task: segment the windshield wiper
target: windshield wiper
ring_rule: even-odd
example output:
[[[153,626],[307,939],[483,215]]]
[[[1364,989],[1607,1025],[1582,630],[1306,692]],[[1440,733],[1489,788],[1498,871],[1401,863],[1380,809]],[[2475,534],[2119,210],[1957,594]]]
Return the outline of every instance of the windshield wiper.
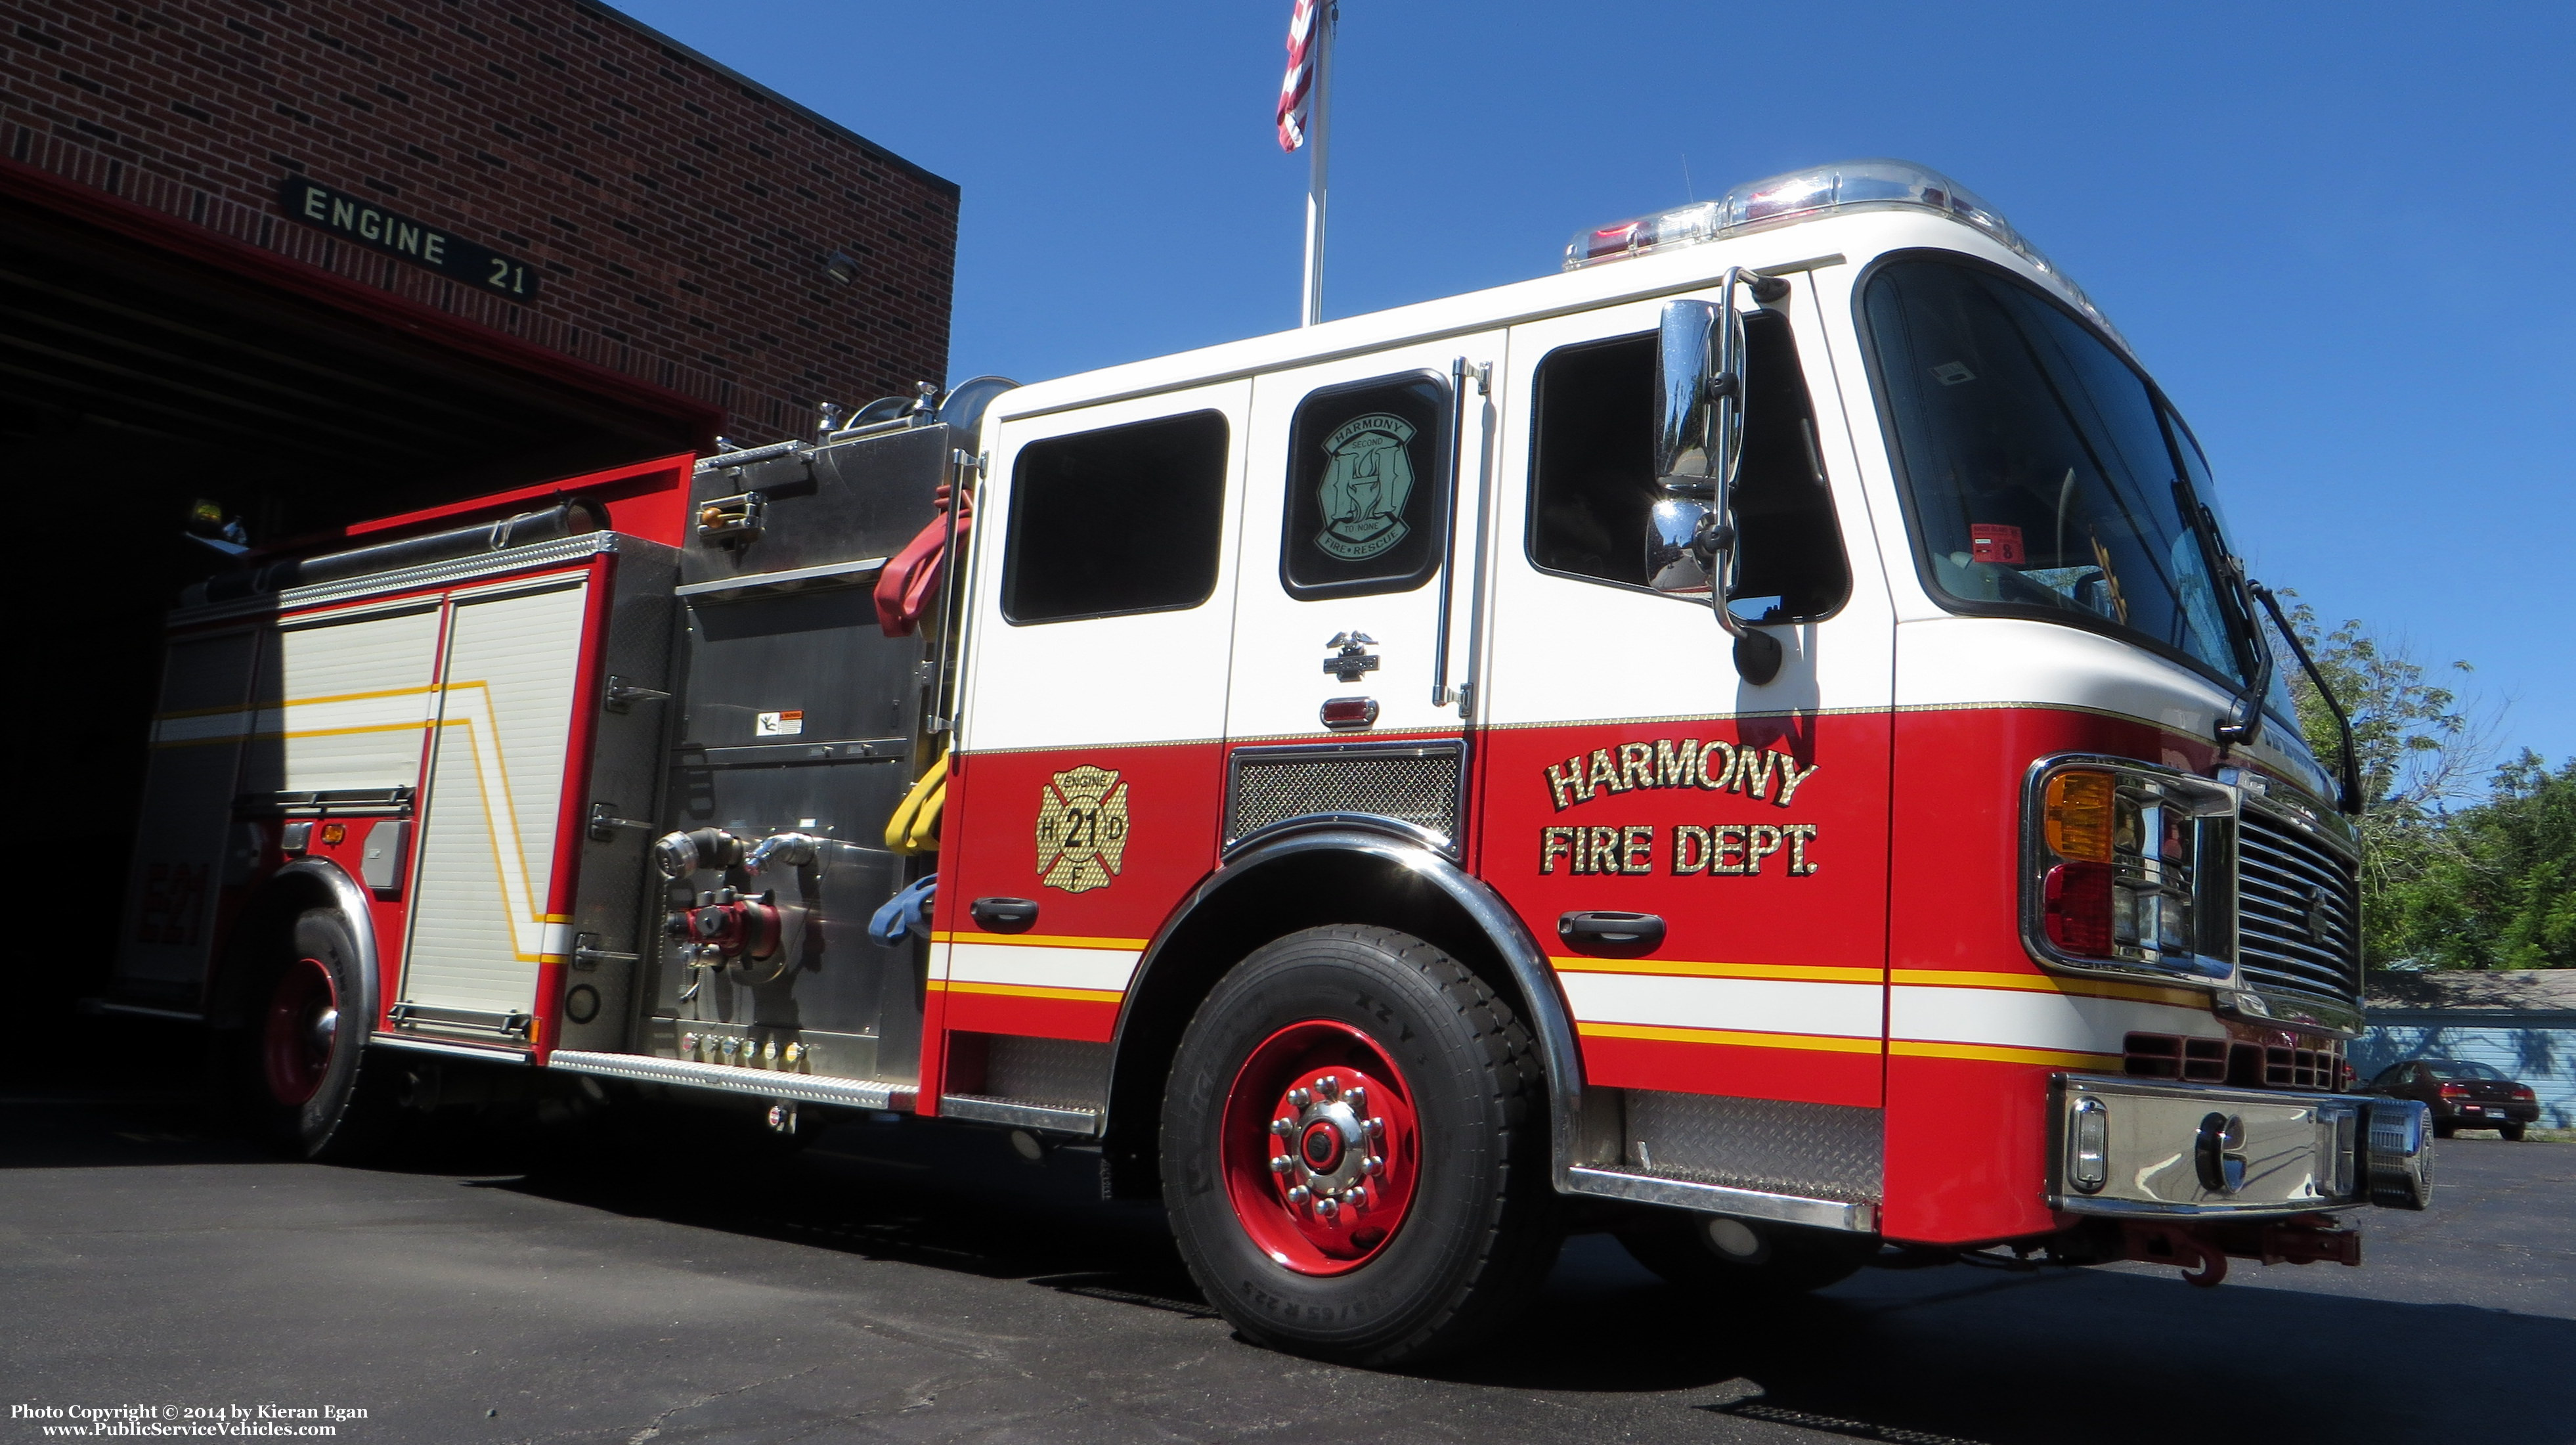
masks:
[[[2253,596],[2261,601],[2320,697],[2335,717],[2339,731],[2339,812],[2357,817],[2361,811],[2361,790],[2354,733],[2347,714],[2333,690],[2291,626],[2272,590],[2249,579],[2246,585]]]
[[[2224,545],[2213,513],[2199,498],[2186,472],[2178,471],[2172,483],[2177,508],[2199,542],[2207,564],[2213,573],[2225,577],[2235,592],[2237,609],[2244,624],[2244,640],[2252,652],[2253,676],[2240,678],[2227,715],[2215,727],[2215,740],[2224,747],[2248,746],[2259,738],[2263,699],[2268,692],[2275,669],[2274,655],[2254,613],[2250,594],[2252,585],[2238,559]]]

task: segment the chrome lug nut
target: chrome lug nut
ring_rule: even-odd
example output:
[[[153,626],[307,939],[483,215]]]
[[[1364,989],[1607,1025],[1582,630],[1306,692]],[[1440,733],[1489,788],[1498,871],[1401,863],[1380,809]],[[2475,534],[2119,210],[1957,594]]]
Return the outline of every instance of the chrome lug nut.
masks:
[[[1295,1165],[1292,1156],[1280,1155],[1271,1158],[1268,1165],[1275,1174],[1284,1174],[1290,1171]]]
[[[1316,1089],[1328,1100],[1337,1097],[1340,1091],[1338,1076],[1328,1074],[1318,1077]]]
[[[1366,1091],[1364,1087],[1354,1087],[1347,1091],[1344,1099],[1354,1111],[1361,1111],[1365,1109]]]
[[[1372,1117],[1362,1121],[1362,1128],[1364,1135],[1371,1137],[1381,1136],[1385,1127],[1383,1118]]]
[[[1306,1089],[1301,1087],[1290,1090],[1287,1099],[1291,1107],[1302,1110],[1312,1102],[1312,1094]]]
[[[1310,1196],[1310,1191],[1305,1185],[1297,1185],[1291,1187],[1287,1192],[1288,1201],[1293,1205],[1304,1203]]]
[[[1294,1131],[1295,1125],[1293,1120],[1286,1118],[1281,1118],[1272,1120],[1269,1129],[1275,1135],[1284,1136]]]
[[[1365,1186],[1353,1186],[1344,1197],[1352,1208],[1356,1209],[1365,1208],[1368,1203],[1368,1195]]]
[[[1369,1175],[1375,1175],[1381,1173],[1385,1165],[1382,1157],[1372,1155],[1363,1158],[1361,1165],[1362,1173]]]
[[[1318,1203],[1318,1212],[1328,1220],[1337,1217],[1339,1210],[1339,1201],[1334,1198],[1327,1196]]]

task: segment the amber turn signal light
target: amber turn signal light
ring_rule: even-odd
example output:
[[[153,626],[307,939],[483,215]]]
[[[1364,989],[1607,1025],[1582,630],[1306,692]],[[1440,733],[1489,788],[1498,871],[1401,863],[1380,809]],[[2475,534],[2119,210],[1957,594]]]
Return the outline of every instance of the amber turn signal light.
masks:
[[[2059,857],[2074,861],[2107,863],[2113,860],[2116,783],[2112,773],[2087,770],[2070,770],[2051,777],[2044,788],[2043,814],[2046,843]]]

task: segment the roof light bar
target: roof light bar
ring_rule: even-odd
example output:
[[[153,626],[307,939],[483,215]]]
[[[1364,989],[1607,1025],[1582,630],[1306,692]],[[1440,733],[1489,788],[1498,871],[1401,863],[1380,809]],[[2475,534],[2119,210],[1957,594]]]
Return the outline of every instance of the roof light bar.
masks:
[[[2067,298],[2117,340],[2120,334],[2080,288],[1980,198],[1935,170],[1903,160],[1879,158],[1847,161],[1795,171],[1736,186],[1720,198],[1577,233],[1565,248],[1565,270],[1698,244],[1774,226],[1851,210],[1897,208],[1931,210],[1972,226],[2018,254],[2062,288]]]

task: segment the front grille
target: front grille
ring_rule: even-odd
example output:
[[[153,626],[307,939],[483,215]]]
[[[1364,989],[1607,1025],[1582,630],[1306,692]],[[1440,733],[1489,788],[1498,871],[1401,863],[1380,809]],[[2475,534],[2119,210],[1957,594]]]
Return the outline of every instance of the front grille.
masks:
[[[2132,1031],[2125,1036],[2124,1072],[2130,1076],[2228,1084],[2235,1087],[2333,1091],[2342,1088],[2345,1063],[2340,1042],[2326,1041],[2323,1048],[2302,1048]]]
[[[2357,1002],[2360,991],[2357,884],[2354,865],[2327,844],[2249,805],[2242,813],[2239,840],[2239,968],[2246,984]]]
[[[1463,750],[1458,743],[1358,744],[1236,749],[1232,756],[1227,831],[1229,844],[1261,829],[1294,818],[1325,814],[1374,815],[1412,824],[1449,841],[1459,834]]]
[[[2130,1076],[2176,1079],[2200,1082],[2225,1082],[2230,1074],[2229,1045],[2225,1038],[2186,1037],[2158,1033],[2130,1032],[2125,1037],[2124,1070]]]

